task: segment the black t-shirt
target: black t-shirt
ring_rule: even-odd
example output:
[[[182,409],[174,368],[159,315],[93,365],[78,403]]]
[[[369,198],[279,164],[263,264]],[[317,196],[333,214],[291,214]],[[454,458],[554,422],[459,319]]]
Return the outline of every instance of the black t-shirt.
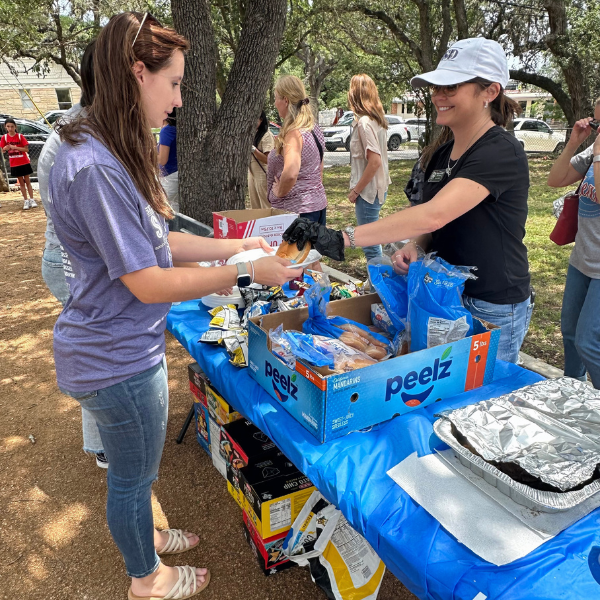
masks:
[[[466,178],[482,185],[491,193],[483,201],[466,213],[433,233],[431,249],[453,265],[476,266],[475,274],[479,279],[466,281],[465,294],[474,298],[497,304],[513,304],[526,300],[530,293],[530,279],[526,247],[523,241],[528,210],[527,203],[529,183],[529,172],[526,154],[516,138],[498,125],[489,130],[460,157],[454,166],[449,177],[446,172],[454,141],[442,146],[434,153],[426,170],[423,192],[423,201],[428,202],[453,178]]]

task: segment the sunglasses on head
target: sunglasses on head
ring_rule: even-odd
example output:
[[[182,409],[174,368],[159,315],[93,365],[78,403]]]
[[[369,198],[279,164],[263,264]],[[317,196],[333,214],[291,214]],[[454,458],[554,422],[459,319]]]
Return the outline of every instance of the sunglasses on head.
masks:
[[[163,25],[150,13],[146,12],[143,17],[141,21],[137,32],[135,36],[132,44],[132,48],[133,48],[144,25],[147,20],[154,23],[160,27]]]

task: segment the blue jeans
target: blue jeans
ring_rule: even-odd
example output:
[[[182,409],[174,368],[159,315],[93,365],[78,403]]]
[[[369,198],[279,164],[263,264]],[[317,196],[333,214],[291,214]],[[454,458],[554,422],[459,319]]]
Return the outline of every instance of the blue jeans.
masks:
[[[600,298],[600,280],[589,278],[573,266],[569,264],[563,299],[561,318],[561,328],[563,339],[565,358],[564,375],[586,381],[586,369],[589,374],[595,388],[600,390],[600,318],[598,314]]]
[[[365,200],[359,195],[357,198],[355,205],[355,212],[358,226],[365,224],[374,222],[378,220],[381,208],[383,203],[379,202],[378,197],[376,197],[373,205]],[[362,248],[368,263],[370,259],[382,256],[382,249],[381,245],[376,245]]]
[[[92,413],[98,426],[109,464],[107,479],[108,490],[107,503],[107,519],[110,532],[124,559],[128,576],[140,578],[153,573],[158,567],[160,562],[154,547],[154,529],[151,499],[151,487],[157,476],[165,440],[168,411],[168,390],[166,361],[164,357],[159,364],[118,384],[100,390],[83,393],[65,393],[78,400],[85,409]]]
[[[463,303],[466,309],[475,317],[501,327],[501,334],[497,354],[498,359],[510,362],[517,363],[521,346],[528,330],[534,305],[531,302],[531,297],[518,304],[499,304],[491,303],[463,295]]]
[[[70,295],[70,291],[64,273],[62,258],[60,247],[52,250],[44,249],[41,266],[42,276],[49,290],[64,307]],[[96,423],[92,415],[82,408],[83,451],[94,454],[103,452],[103,447]]]

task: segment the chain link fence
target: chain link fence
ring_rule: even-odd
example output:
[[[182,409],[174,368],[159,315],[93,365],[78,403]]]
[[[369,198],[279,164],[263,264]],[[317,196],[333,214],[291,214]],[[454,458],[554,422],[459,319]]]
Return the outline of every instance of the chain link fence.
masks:
[[[45,142],[44,141],[28,140],[29,148],[29,157],[33,172],[30,178],[33,181],[37,181],[37,169],[39,157]],[[4,153],[2,153],[2,162],[1,167],[6,181],[11,185],[17,183],[17,178],[11,177],[8,156]]]

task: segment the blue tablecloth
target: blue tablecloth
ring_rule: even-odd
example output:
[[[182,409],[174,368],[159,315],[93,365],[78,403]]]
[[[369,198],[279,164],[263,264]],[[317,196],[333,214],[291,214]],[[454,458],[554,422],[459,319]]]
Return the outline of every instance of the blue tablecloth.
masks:
[[[363,534],[389,568],[409,590],[421,599],[500,600],[575,600],[600,598],[600,508],[524,558],[500,568],[481,559],[460,543],[386,475],[387,471],[415,451],[422,455],[432,452],[432,448],[441,444],[431,430],[435,412],[443,408],[462,406],[503,394],[541,379],[538,375],[508,363],[497,361],[493,384],[454,397],[377,426],[366,432],[357,432],[321,445],[250,377],[247,369],[238,369],[230,364],[226,352],[221,348],[198,343],[199,336],[208,329],[210,317],[194,300],[173,307],[168,316],[168,328],[200,365],[227,400],[275,441],[280,448],[314,483],[327,499],[339,507],[356,530]]]

